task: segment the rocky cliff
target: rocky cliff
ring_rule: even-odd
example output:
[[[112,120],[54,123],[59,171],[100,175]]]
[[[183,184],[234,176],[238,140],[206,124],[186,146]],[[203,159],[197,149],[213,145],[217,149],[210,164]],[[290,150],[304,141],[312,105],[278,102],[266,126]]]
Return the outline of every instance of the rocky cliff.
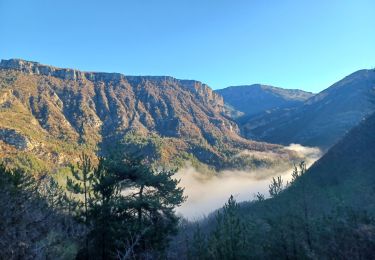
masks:
[[[254,151],[271,152],[276,155],[293,157],[292,152],[284,150],[281,146],[255,142],[240,138],[237,124],[224,115],[224,99],[208,86],[198,81],[190,80],[182,80],[164,76],[127,76],[117,73],[84,72],[72,69],[63,69],[22,60],[13,59],[0,61],[0,127],[15,130],[34,144],[31,153],[40,159],[59,164],[65,164],[83,150],[95,151],[101,154],[113,152],[138,152],[154,161],[166,164],[180,163],[184,160],[194,160],[218,168],[233,167],[231,157],[244,149]],[[12,148],[2,150],[2,156],[8,156]],[[2,138],[4,144],[12,146],[6,139]],[[256,159],[252,158],[250,164]]]

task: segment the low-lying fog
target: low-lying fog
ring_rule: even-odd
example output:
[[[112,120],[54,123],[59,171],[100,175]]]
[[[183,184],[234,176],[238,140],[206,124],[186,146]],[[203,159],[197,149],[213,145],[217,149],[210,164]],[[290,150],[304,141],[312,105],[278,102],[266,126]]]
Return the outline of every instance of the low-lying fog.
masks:
[[[289,168],[284,167],[282,168],[278,167],[248,171],[240,171],[236,170],[232,171],[226,170],[221,172],[214,176],[209,176],[206,174],[199,172],[194,168],[190,166],[180,169],[177,173],[175,177],[181,179],[180,186],[185,188],[185,193],[188,197],[187,201],[177,209],[177,212],[190,220],[195,220],[207,215],[216,209],[221,208],[232,194],[238,202],[254,199],[254,196],[258,191],[268,197],[268,186],[272,178],[278,176],[282,176],[285,185],[290,178],[293,168],[292,163]],[[319,148],[305,147],[298,144],[292,144],[286,149],[293,150],[301,155],[309,168],[315,161],[319,159],[322,154]]]

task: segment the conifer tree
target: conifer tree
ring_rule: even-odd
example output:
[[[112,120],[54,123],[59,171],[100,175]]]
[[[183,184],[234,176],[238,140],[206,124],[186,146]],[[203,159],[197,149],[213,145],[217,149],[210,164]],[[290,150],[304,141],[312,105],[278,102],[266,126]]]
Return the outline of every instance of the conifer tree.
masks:
[[[239,213],[239,206],[232,195],[231,195],[227,202],[221,211],[218,211],[216,218],[216,225],[211,237],[210,243],[210,247],[211,257],[215,259],[246,259],[246,251],[249,246],[248,241],[249,237],[247,233],[247,228],[245,224],[241,219]]]
[[[174,209],[182,203],[185,199],[183,195],[183,189],[178,186],[179,181],[172,178],[176,171],[164,171],[166,170],[155,171],[147,164],[139,158],[130,158],[119,161],[113,161],[107,160],[106,165],[107,169],[121,190],[119,197],[124,216],[127,221],[125,235],[138,239],[138,244],[133,250],[140,252],[162,252],[167,246],[170,235],[177,233],[178,218],[175,213]]]
[[[68,191],[72,194],[76,195],[76,197],[69,196],[74,199],[70,200],[69,211],[70,213],[71,209],[72,204],[77,212],[73,212],[85,225],[88,230],[90,225],[89,218],[89,208],[90,198],[92,190],[93,168],[90,158],[86,154],[82,153],[79,161],[76,166],[71,165],[71,171],[73,178],[67,177],[67,182],[66,187]],[[85,242],[85,258],[87,259],[89,256],[89,244],[88,237],[86,237]],[[81,198],[83,195],[83,199]]]
[[[113,258],[125,258],[130,256],[141,258],[153,256],[161,257],[164,250],[168,244],[170,235],[175,234],[177,230],[178,218],[173,210],[184,201],[183,189],[178,186],[179,181],[172,178],[175,171],[155,171],[143,161],[139,159],[133,159],[115,160],[100,158],[96,167],[92,167],[90,159],[86,156],[82,156],[81,161],[76,168],[72,167],[72,173],[75,179],[68,179],[67,184],[69,190],[75,194],[80,195],[77,202],[83,210],[78,210],[78,214],[84,221],[89,229],[86,241],[86,256],[102,259]]]
[[[270,185],[269,186],[269,193],[271,197],[275,197],[280,194],[283,190],[284,188],[283,181],[280,175],[276,179],[273,177]]]
[[[206,237],[204,233],[202,231],[199,224],[197,224],[193,234],[191,244],[188,249],[188,258],[191,259],[195,259],[200,260],[209,259],[208,252]]]

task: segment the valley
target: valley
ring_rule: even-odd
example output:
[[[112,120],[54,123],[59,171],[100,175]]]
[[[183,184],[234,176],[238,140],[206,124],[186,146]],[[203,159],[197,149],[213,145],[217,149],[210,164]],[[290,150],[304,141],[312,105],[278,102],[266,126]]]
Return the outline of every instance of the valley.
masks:
[[[277,252],[287,257],[305,256],[313,251],[320,256],[330,251],[312,238],[324,240],[325,232],[306,231],[305,225],[334,225],[320,218],[321,213],[331,218],[337,205],[354,210],[356,215],[364,206],[369,213],[373,212],[373,199],[371,195],[373,163],[373,125],[375,78],[374,70],[357,71],[318,94],[296,90],[289,90],[262,85],[231,87],[214,91],[206,84],[193,80],[181,80],[166,76],[128,76],[118,73],[84,72],[74,69],[59,68],[34,62],[17,59],[0,61],[0,160],[7,167],[0,170],[6,184],[4,196],[9,196],[7,191],[19,178],[26,186],[38,182],[37,194],[45,194],[47,203],[35,196],[28,206],[36,210],[46,206],[53,214],[65,214],[73,224],[77,216],[88,219],[83,210],[85,203],[89,203],[91,215],[102,202],[95,201],[103,195],[99,185],[104,185],[117,210],[134,222],[143,212],[172,223],[181,218],[180,230],[166,251],[171,259],[175,258],[174,252],[218,258],[221,248],[226,248],[220,239],[235,241],[235,236],[244,236],[246,243],[257,244],[250,234],[264,232],[256,238],[269,241],[271,249],[246,247],[235,252],[256,258],[254,254],[271,257]],[[213,241],[214,232],[226,232],[227,225],[217,221],[221,218],[236,221],[247,227]],[[53,227],[55,234],[68,236],[64,243],[70,246],[79,244],[76,235],[63,230],[58,225]],[[121,219],[112,222],[125,228],[123,232],[142,232],[138,224],[124,224]],[[13,199],[20,200],[32,190],[14,187],[20,191]],[[199,243],[211,248],[209,252],[200,253],[194,244]],[[278,241],[267,238],[284,236],[284,249],[280,250]],[[296,219],[288,223],[281,221],[279,228],[274,222],[280,218]],[[192,247],[180,248],[181,239],[192,243]],[[62,205],[50,208],[51,199],[61,201]],[[156,204],[166,216],[162,218],[153,208]],[[159,234],[159,224],[154,226],[150,234]],[[365,240],[364,254],[369,254],[367,238],[360,238]],[[42,229],[37,224],[33,232],[38,235]],[[298,225],[297,231],[287,229],[288,225]],[[26,222],[36,217],[32,214],[24,217]],[[301,215],[300,202],[304,205],[305,215]],[[77,215],[69,215],[73,204]],[[122,201],[128,205],[124,208],[115,201]],[[157,246],[161,240],[146,242]],[[292,253],[290,242],[298,247]],[[55,220],[62,221],[60,215],[54,215]],[[202,227],[202,231],[194,229],[195,224]],[[362,193],[366,194],[366,204],[361,203],[364,197]],[[7,207],[8,200],[3,200],[3,207]],[[15,207],[12,214],[20,216]],[[87,222],[77,224],[81,229]],[[126,230],[130,227],[136,227],[136,231]],[[300,237],[300,242],[295,242],[295,236]],[[361,248],[355,241],[347,240]],[[87,192],[90,198],[82,197]]]
[[[63,69],[22,60],[3,60],[0,64],[0,128],[3,134],[1,139],[2,157],[17,164],[24,160],[43,171],[54,165],[65,167],[82,152],[96,153],[102,156],[117,152],[146,157],[152,163],[157,162],[158,166],[168,167],[183,166],[187,160],[196,167],[207,168],[211,171],[227,169],[249,169],[285,163],[289,164],[303,159],[295,152],[280,145],[258,142],[241,137],[239,127],[232,119],[225,115],[225,111],[223,98],[206,85],[198,81],[190,80],[180,80],[170,77],[126,76],[116,73],[99,73],[83,72],[71,69]],[[251,151],[251,156],[247,155],[241,151]]]
[[[0,0],[0,260],[292,260],[375,260],[375,13],[375,0],[344,1],[201,1],[197,0],[121,1],[44,1]]]

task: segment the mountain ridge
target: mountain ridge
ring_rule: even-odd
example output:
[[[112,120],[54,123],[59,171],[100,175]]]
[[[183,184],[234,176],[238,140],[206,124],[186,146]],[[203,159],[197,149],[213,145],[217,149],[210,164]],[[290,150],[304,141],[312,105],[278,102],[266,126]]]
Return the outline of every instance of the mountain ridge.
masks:
[[[223,96],[224,102],[238,111],[243,112],[242,116],[247,118],[271,109],[290,107],[301,105],[306,100],[314,95],[313,93],[297,89],[287,89],[261,84],[248,85],[232,86],[215,91]]]
[[[344,136],[346,132],[356,125],[364,118],[369,115],[375,110],[375,106],[373,101],[375,90],[375,70],[359,70],[347,76],[341,80],[307,100],[302,106],[286,109],[279,109],[258,115],[249,119],[241,124],[241,128],[243,135],[253,139],[282,144],[299,143],[303,145],[316,146],[326,149],[331,146]]]
[[[38,62],[32,61],[28,61],[21,59],[11,59],[7,60],[3,59],[0,62],[0,69],[17,70],[26,73],[30,75],[40,75],[57,77],[57,78],[69,80],[81,80],[102,81],[111,80],[118,81],[122,79],[126,79],[132,81],[136,81],[142,78],[144,80],[150,80],[162,82],[163,81],[169,81],[180,82],[194,90],[196,84],[200,84],[204,87],[210,89],[208,85],[196,80],[184,79],[178,79],[171,76],[158,76],[144,75],[146,76],[125,75],[121,73],[111,72],[82,71],[77,69],[66,68],[62,68],[49,65],[42,64]]]
[[[181,166],[181,160],[194,160],[218,168],[233,167],[237,164],[245,162],[249,165],[262,164],[263,160],[251,156],[239,163],[239,157],[231,158],[243,150],[260,151],[268,151],[277,156],[276,161],[283,157],[296,158],[295,152],[284,149],[282,146],[248,140],[239,136],[239,129],[236,123],[225,115],[223,98],[207,85],[195,80],[179,80],[172,77],[158,76],[127,76],[117,73],[93,73],[89,74],[70,69],[63,69],[17,59],[0,62],[0,126],[7,134],[0,143],[5,151],[5,156],[17,152],[4,141],[9,141],[12,135],[20,140],[19,135],[26,138],[28,156],[33,155],[43,161],[52,161],[57,164],[71,160],[81,149],[97,150],[97,148],[106,153],[115,150],[134,152],[141,151],[152,160],[168,164],[174,160],[178,160]]]

